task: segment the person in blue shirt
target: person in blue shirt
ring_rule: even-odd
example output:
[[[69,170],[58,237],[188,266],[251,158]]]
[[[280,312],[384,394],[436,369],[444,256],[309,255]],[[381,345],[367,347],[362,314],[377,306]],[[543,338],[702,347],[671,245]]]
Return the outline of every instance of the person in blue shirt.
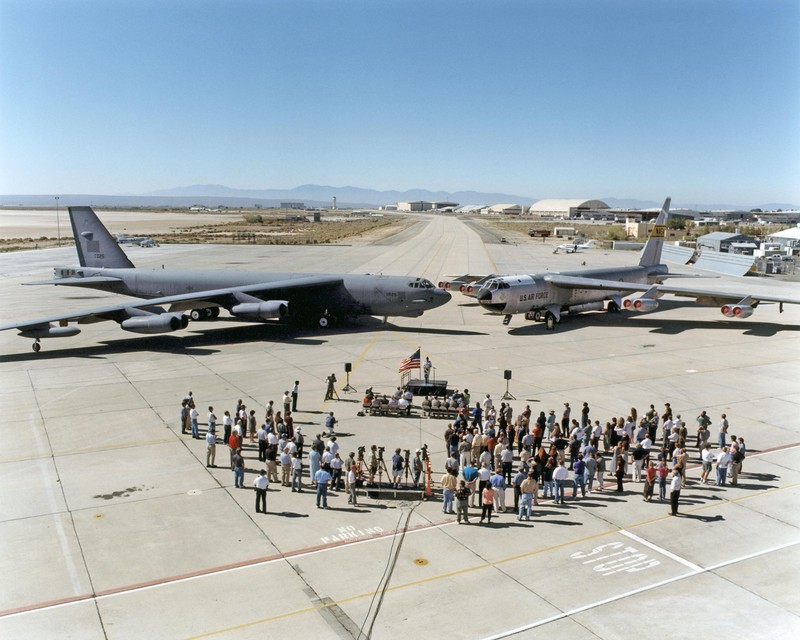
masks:
[[[579,454],[577,459],[573,464],[573,491],[572,498],[575,499],[576,497],[578,487],[580,486],[582,497],[586,497],[585,484],[585,476],[586,466],[583,458],[583,454]]]
[[[332,477],[329,471],[329,466],[326,464],[314,474],[314,480],[316,483],[316,507],[328,509],[327,500],[327,495],[328,483],[331,481]]]
[[[463,467],[461,471],[462,478],[465,480],[467,488],[470,490],[469,502],[470,502],[469,506],[474,508],[475,504],[474,503],[477,478],[478,473],[476,468],[470,464]]]

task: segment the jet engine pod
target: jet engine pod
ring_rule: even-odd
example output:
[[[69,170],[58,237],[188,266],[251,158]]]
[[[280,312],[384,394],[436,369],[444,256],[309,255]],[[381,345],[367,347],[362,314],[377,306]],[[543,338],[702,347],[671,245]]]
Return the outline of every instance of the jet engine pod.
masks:
[[[282,318],[288,315],[288,301],[272,300],[255,303],[243,303],[233,306],[230,311],[234,316],[251,320],[265,320]]]
[[[127,331],[143,334],[155,334],[173,332],[188,326],[188,317],[179,313],[164,313],[141,316],[137,316],[123,320],[120,324],[121,328]]]
[[[639,312],[646,312],[653,311],[658,308],[658,301],[651,298],[642,297],[634,299],[625,299],[623,302],[623,307],[627,310],[633,310]]]
[[[37,339],[59,337],[70,337],[79,334],[81,330],[77,327],[67,326],[57,326],[49,323],[46,325],[20,331],[19,335],[23,337]]]
[[[721,308],[721,312],[727,317],[741,319],[746,318],[752,315],[754,311],[753,307],[748,305],[725,305]]]
[[[633,306],[636,311],[642,312],[646,312],[653,311],[658,308],[659,304],[657,300],[643,297],[635,300]]]

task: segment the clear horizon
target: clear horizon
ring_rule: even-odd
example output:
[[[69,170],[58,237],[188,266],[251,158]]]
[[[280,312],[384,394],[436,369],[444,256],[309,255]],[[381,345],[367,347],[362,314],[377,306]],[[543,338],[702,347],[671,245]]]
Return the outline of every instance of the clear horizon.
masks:
[[[285,0],[82,2],[2,0],[0,10],[0,194],[138,194],[196,184],[220,184],[236,189],[288,189],[305,184],[353,185],[365,189],[497,192],[542,198],[613,196],[651,201],[670,193],[676,202],[800,203],[800,3],[783,0],[746,1],[690,0],[599,0],[466,2]]]

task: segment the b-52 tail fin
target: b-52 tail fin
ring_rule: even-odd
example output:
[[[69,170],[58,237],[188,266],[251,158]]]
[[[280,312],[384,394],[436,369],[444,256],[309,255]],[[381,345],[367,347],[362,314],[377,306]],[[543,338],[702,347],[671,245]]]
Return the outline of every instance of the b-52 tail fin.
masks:
[[[98,218],[91,207],[79,206],[69,208],[69,213],[80,264],[85,267],[100,268],[135,268],[115,239]]]
[[[671,198],[667,197],[657,218],[640,257],[639,266],[652,266],[660,264],[662,248],[666,232],[666,222],[671,202]]]

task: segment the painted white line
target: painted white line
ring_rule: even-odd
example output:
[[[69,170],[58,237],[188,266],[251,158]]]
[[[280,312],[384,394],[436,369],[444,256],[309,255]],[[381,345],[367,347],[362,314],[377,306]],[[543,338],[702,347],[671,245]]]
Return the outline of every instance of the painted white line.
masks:
[[[684,565],[694,571],[702,571],[703,569],[697,565],[644,539],[624,529],[619,531],[619,533],[651,549]]]
[[[800,544],[800,539],[719,563],[704,569],[700,568],[665,580],[598,601],[539,620],[529,624],[486,637],[482,640],[497,640],[515,635],[519,633],[563,619],[594,608],[620,600],[624,598],[644,592],[703,573],[716,570],[723,567],[777,551]]]

